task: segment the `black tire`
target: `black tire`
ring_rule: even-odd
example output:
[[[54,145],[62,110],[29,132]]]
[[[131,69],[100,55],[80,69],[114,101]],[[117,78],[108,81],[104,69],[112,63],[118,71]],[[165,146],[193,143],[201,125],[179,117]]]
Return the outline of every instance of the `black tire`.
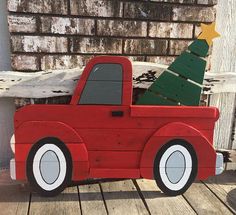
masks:
[[[33,189],[42,196],[46,197],[50,197],[55,196],[59,194],[70,184],[72,175],[72,161],[70,153],[64,143],[59,140],[55,138],[49,138],[45,138],[36,143],[32,148],[28,156],[27,163],[27,177],[30,184]],[[55,159],[53,160],[47,160],[49,159]]]
[[[170,196],[174,196],[183,194],[191,185],[194,181],[197,175],[198,165],[197,156],[195,151],[192,145],[183,140],[173,140],[162,146],[158,152],[154,161],[154,177],[157,184],[160,189],[166,194]],[[188,168],[185,168],[187,164]],[[189,166],[191,162],[191,167]]]

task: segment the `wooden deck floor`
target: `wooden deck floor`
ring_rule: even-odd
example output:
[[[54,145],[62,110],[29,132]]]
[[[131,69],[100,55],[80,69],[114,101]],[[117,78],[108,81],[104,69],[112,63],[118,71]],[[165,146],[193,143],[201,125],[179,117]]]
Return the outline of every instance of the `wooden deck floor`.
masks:
[[[211,178],[205,182],[196,182],[191,187],[184,195],[176,197],[167,197],[158,189],[154,181],[150,180],[126,180],[111,182],[104,182],[95,184],[75,186],[67,188],[61,195],[53,198],[43,198],[34,193],[31,193],[19,186],[0,186],[0,215],[31,214],[40,214],[44,215],[57,214],[84,214],[100,215],[107,214],[127,215],[146,214],[225,214],[236,214],[236,171],[228,171],[217,177]]]

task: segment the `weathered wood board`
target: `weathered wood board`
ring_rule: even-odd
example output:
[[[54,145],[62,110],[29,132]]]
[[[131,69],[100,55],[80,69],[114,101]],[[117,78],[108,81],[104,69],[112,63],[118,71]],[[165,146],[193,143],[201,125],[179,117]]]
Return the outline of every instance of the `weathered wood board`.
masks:
[[[206,182],[203,183],[206,184],[206,185],[217,197],[218,198],[235,214],[236,214],[236,171],[227,171],[222,174],[218,176],[209,178]]]
[[[224,158],[224,161],[226,162],[235,163],[236,165],[236,150],[231,150],[221,149],[216,150],[223,154]]]
[[[145,207],[145,206],[140,197],[134,185],[131,180],[124,180],[126,181],[121,181],[109,183],[103,183],[101,184],[102,188],[102,190],[109,214],[115,215],[126,214],[137,214],[143,215],[148,214],[148,212]]]
[[[155,181],[149,180],[128,180],[112,182],[101,182],[101,187],[98,180],[93,184],[81,185],[79,187],[70,187],[57,197],[49,198],[40,197],[34,193],[30,194],[29,189],[14,185],[8,186],[0,186],[0,214],[14,215],[17,214],[23,215],[32,214],[79,214],[87,215],[100,214],[117,214],[121,215],[132,214],[194,214],[231,214],[236,213],[236,171],[228,171],[219,176],[210,178],[206,183],[194,183],[183,196],[171,197],[164,195],[157,187]]]
[[[232,141],[233,139],[232,144],[232,149],[235,149],[236,151],[236,110],[235,112],[234,123],[233,127],[232,136]]]
[[[152,214],[183,214],[181,215],[188,214],[195,214],[194,210],[191,207],[185,200],[182,196],[173,197],[169,197],[162,193],[158,187],[157,186],[154,180],[145,180],[141,179],[136,181],[144,198],[146,202],[151,213]]]
[[[210,99],[210,106],[217,107],[219,108],[220,112],[220,117],[216,124],[214,132],[214,144],[216,148],[223,149],[232,149],[232,132],[234,120],[233,114],[235,110],[236,98],[234,94],[232,93],[222,93],[220,94],[215,94]]]
[[[46,198],[41,197],[34,193],[32,193],[31,202],[30,207],[29,214],[36,214],[34,215],[43,214],[58,214],[56,215],[64,214],[68,214],[72,215],[77,214],[75,215],[81,214],[81,211],[79,201],[78,191],[77,187],[69,187],[62,193],[56,197]]]
[[[0,214],[6,215],[4,214],[10,215],[14,215],[12,214],[19,215],[23,215],[27,214],[29,206],[30,198],[30,192],[26,190],[22,189],[21,185],[10,185],[8,186],[4,185],[0,185]]]
[[[100,184],[92,184],[88,185],[83,185],[79,186],[79,193],[81,205],[81,208],[82,214],[90,214],[103,215],[107,213],[106,210],[102,195],[99,185]]]
[[[196,183],[194,183],[187,191],[184,195],[184,196],[186,199],[188,201],[198,214],[203,214],[201,215],[208,214],[222,214],[226,215],[228,214],[232,214],[232,212],[226,207],[222,207],[220,203],[221,203],[219,199],[208,189],[205,188],[205,185],[200,182]]]
[[[231,74],[231,77],[236,75],[236,62],[235,58],[236,42],[236,27],[235,29],[236,21],[236,0],[218,0],[218,3],[216,7],[217,12],[216,19],[216,29],[221,33],[221,38],[214,44],[212,53],[211,68],[211,72],[222,74]],[[219,109],[221,113],[221,117],[217,124],[217,130],[220,132],[215,132],[215,145],[220,146],[227,149],[231,149],[236,148],[235,143],[233,146],[231,135],[232,137],[233,123],[234,125],[235,104],[236,96],[235,91],[224,91],[225,93],[211,95],[210,103],[212,105],[216,105]],[[236,85],[235,80],[232,85],[228,85],[227,88],[230,87],[234,88]]]
[[[74,68],[76,69],[60,70],[52,70],[37,72],[31,73],[33,72],[26,73],[9,71],[1,72],[0,75],[0,97],[44,98],[68,95],[72,95],[75,87],[83,71],[83,68]],[[147,89],[153,82],[167,67],[166,65],[162,65],[154,63],[140,62],[133,62],[133,87]],[[236,74],[230,73],[219,74],[217,73],[209,73],[209,72],[205,74],[204,85],[203,89],[205,94],[210,94],[222,92],[236,92]]]

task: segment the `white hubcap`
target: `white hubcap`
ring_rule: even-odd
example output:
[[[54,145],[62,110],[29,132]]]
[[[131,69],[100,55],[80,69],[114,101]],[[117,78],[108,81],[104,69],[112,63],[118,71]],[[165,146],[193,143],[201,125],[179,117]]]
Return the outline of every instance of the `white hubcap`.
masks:
[[[33,162],[33,173],[36,180],[36,181],[41,188],[47,191],[50,191],[55,189],[60,186],[63,182],[65,178],[66,174],[66,160],[64,155],[60,148],[53,144],[46,144],[39,148],[34,157]]]
[[[191,174],[192,168],[192,159],[190,154],[188,150],[184,147],[180,145],[175,145],[170,147],[165,151],[160,160],[160,167],[159,165],[160,176],[162,180],[166,187],[170,189],[170,190],[177,191],[181,189],[185,186],[188,181]]]

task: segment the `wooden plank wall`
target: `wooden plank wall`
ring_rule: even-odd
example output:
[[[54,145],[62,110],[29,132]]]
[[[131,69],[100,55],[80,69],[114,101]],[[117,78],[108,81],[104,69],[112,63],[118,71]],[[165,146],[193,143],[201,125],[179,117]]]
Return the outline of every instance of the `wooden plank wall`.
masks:
[[[236,59],[235,61],[236,53],[236,27],[235,29],[236,21],[236,0],[218,0],[218,5],[216,6],[217,12],[216,21],[217,27],[217,31],[221,34],[221,38],[215,43],[213,47],[211,72],[218,73],[236,73]],[[235,116],[236,94],[234,93],[221,93],[212,95],[210,101],[210,105],[220,108],[221,116],[216,126],[214,139],[215,141],[215,145],[217,148],[232,149],[236,149],[236,141],[232,141],[233,131],[235,128]]]

